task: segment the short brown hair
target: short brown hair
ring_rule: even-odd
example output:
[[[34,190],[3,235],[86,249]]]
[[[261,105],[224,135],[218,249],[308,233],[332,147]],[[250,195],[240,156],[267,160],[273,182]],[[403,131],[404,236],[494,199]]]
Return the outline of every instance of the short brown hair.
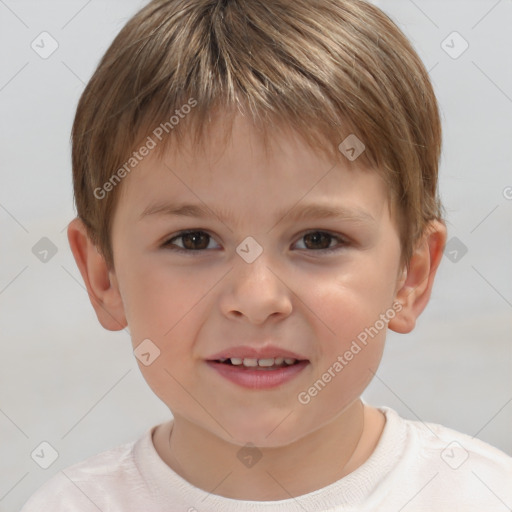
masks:
[[[401,262],[408,266],[415,244],[431,219],[443,220],[438,192],[438,167],[441,149],[441,124],[436,98],[425,67],[409,41],[392,20],[378,8],[362,0],[153,0],[128,21],[106,52],[80,98],[72,131],[72,157],[74,193],[78,216],[87,227],[89,235],[112,268],[111,223],[120,187],[117,183],[130,169],[125,165],[133,151],[159,126],[169,133],[155,149],[159,155],[175,135],[178,147],[183,133],[195,134],[195,144],[202,144],[212,117],[240,112],[249,115],[264,135],[281,125],[292,127],[314,148],[334,158],[344,158],[337,146],[350,134],[356,135],[367,148],[357,160],[373,167],[386,182],[400,235],[402,253]],[[187,118],[174,124],[170,118],[183,108]]]

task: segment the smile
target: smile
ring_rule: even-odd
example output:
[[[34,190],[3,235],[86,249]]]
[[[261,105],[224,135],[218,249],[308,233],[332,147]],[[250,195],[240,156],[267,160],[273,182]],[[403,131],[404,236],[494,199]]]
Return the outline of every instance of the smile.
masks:
[[[249,368],[266,369],[275,369],[280,367],[289,366],[297,363],[298,360],[293,358],[285,358],[281,357],[260,359],[248,358],[237,358],[234,357],[230,358],[223,358],[217,361],[226,364],[230,364],[236,366],[241,366]]]
[[[273,358],[263,359],[233,358],[222,360],[213,361],[206,361],[209,367],[213,368],[219,375],[233,383],[246,388],[255,389],[267,389],[276,387],[285,383],[291,380],[297,376],[309,365],[309,361],[305,360],[300,361],[295,359]]]

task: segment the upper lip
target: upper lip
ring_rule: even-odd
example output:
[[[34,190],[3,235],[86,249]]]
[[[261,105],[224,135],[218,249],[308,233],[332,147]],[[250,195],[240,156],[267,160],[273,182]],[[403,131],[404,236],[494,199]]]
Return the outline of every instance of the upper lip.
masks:
[[[207,358],[209,361],[232,358],[241,358],[262,359],[282,357],[287,358],[291,358],[299,360],[308,360],[303,356],[286,349],[271,345],[267,345],[258,349],[250,346],[239,346],[226,349]]]

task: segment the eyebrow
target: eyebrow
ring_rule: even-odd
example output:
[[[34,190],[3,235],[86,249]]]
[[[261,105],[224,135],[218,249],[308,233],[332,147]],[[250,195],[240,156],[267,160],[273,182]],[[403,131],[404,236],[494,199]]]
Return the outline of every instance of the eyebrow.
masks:
[[[357,223],[377,223],[376,219],[369,213],[359,208],[349,208],[335,205],[309,204],[299,209],[293,207],[289,208],[285,208],[278,211],[276,217],[278,221],[285,217],[297,221],[307,219],[325,219],[332,218],[350,221]],[[176,216],[202,218],[207,218],[213,216],[218,217],[221,221],[226,222],[232,221],[236,218],[232,213],[225,209],[214,211],[206,206],[201,204],[174,204],[166,202],[160,202],[148,206],[139,217],[139,221],[151,216]]]

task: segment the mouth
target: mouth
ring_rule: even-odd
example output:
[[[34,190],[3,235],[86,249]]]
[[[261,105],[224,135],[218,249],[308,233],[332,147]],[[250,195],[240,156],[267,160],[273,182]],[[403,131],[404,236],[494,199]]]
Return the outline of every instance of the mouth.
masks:
[[[310,364],[310,360],[302,360],[278,357],[276,358],[255,359],[251,358],[225,358],[206,361],[207,365],[214,370],[218,375],[236,385],[254,390],[268,390],[285,384],[298,377]]]
[[[207,362],[216,363],[224,365],[236,367],[241,370],[245,369],[250,370],[273,371],[304,363],[310,362],[307,360],[301,360],[293,358],[284,357],[268,358],[254,359],[256,358],[239,358],[233,357],[231,358],[223,358],[209,361]]]

